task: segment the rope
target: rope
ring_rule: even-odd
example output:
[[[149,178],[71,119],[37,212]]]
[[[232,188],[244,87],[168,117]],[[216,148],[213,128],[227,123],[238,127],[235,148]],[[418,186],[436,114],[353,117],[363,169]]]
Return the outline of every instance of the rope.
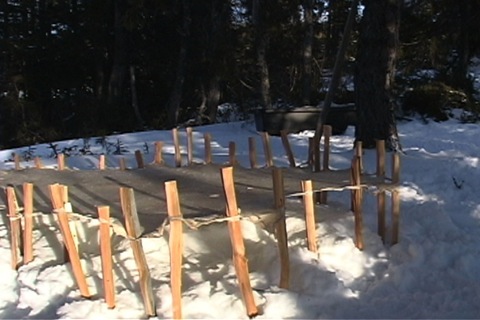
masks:
[[[289,194],[285,196],[286,198],[302,196],[304,195],[318,193],[328,191],[335,191],[352,190],[367,189],[370,187],[367,185],[362,185],[364,184],[360,185],[353,186],[337,187],[329,187],[310,191],[300,192]]]

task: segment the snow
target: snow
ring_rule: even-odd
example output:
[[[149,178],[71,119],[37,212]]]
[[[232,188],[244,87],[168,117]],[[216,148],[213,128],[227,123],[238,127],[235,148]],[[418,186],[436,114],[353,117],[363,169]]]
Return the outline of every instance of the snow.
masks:
[[[353,244],[353,215],[348,209],[349,194],[344,192],[330,193],[329,199],[331,210],[324,212],[318,205],[316,227],[319,250],[317,254],[308,251],[305,238],[305,225],[300,202],[292,198],[287,201],[287,226],[291,265],[291,287],[287,290],[278,287],[280,270],[278,250],[274,236],[251,222],[242,221],[251,280],[256,302],[264,312],[257,319],[325,318],[480,318],[480,161],[479,124],[461,124],[454,120],[441,123],[431,122],[427,124],[416,120],[397,124],[405,154],[401,158],[401,201],[400,242],[395,245],[383,244],[376,233],[376,199],[371,193],[366,194],[363,206],[365,249],[360,252]],[[92,319],[145,318],[138,282],[138,273],[128,241],[119,235],[112,237],[116,300],[116,309],[107,309],[103,296],[101,265],[99,254],[97,220],[81,220],[78,225],[82,262],[93,298],[83,299],[72,277],[70,264],[63,263],[60,231],[49,213],[36,216],[34,234],[34,261],[13,271],[10,266],[10,245],[7,220],[3,211],[0,223],[0,287],[0,318],[45,319],[87,318]],[[247,319],[236,278],[227,226],[221,222],[195,230],[184,228],[184,255],[182,292],[183,316],[187,318]],[[243,166],[249,167],[248,137],[256,135],[254,125],[249,121],[225,123],[194,128],[195,161],[201,162],[203,158],[203,134],[209,132],[212,136],[214,163],[227,163],[229,140],[237,143],[237,158]],[[141,239],[151,273],[158,318],[172,318],[172,306],[169,271],[168,227],[163,237]],[[120,141],[128,151],[125,155],[129,167],[135,167],[134,150],[150,151],[145,156],[145,162],[153,161],[153,141],[164,141],[164,157],[167,163],[174,164],[171,131],[150,131],[106,137],[109,142]],[[84,140],[58,141],[58,149],[73,147],[67,164],[74,169],[93,170],[98,164],[98,154],[107,151],[91,139],[90,152],[97,155],[80,155]],[[331,165],[334,170],[348,167],[352,156],[353,130],[350,126],[345,135],[332,137]],[[313,132],[303,132],[289,137],[298,164],[305,162],[309,137],[313,136]],[[288,160],[278,137],[270,137],[276,166],[288,166]],[[37,145],[29,154],[42,157],[43,164],[52,167],[56,166],[56,159],[48,157],[52,151],[47,145]],[[0,169],[12,169],[11,152],[25,154],[30,149],[0,150]],[[375,171],[375,151],[365,150],[364,167],[367,172]],[[107,154],[107,166],[117,167],[119,155]],[[258,143],[258,163],[264,163],[262,148]],[[180,129],[181,140],[185,142],[185,131]],[[25,162],[21,166],[33,166],[33,161]]]

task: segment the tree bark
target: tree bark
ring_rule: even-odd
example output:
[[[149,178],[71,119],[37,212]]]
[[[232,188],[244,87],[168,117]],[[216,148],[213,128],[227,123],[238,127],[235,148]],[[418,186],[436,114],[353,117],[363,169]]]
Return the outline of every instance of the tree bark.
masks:
[[[313,0],[303,0],[303,6],[305,18],[305,34],[303,50],[303,88],[302,101],[303,105],[310,105],[311,101],[312,74],[313,53],[313,33],[314,29],[313,12]]]
[[[361,25],[355,80],[356,102],[357,114],[356,141],[362,141],[365,148],[374,148],[376,140],[385,140],[388,148],[396,150],[400,148],[397,134],[392,93],[392,86],[394,81],[395,67],[397,52],[401,0],[364,0],[365,7]]]
[[[255,28],[255,35],[257,63],[259,74],[259,90],[262,106],[266,109],[271,109],[272,107],[270,92],[270,85],[268,64],[266,55],[269,42],[269,38],[265,26],[265,11],[262,5],[262,0],[253,0],[253,20]]]
[[[190,31],[191,17],[189,0],[182,0],[183,18],[180,48],[178,56],[177,68],[174,85],[167,105],[167,119],[169,127],[174,127],[178,125],[180,107],[185,79],[187,54]]]

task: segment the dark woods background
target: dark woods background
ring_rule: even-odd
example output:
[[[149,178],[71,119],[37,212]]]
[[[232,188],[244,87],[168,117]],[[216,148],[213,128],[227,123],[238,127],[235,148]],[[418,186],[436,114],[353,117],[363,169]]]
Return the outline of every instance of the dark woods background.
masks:
[[[0,2],[0,147],[10,147],[74,137],[103,135],[116,131],[171,128],[189,119],[194,119],[199,124],[215,122],[218,105],[226,102],[234,104],[245,114],[255,107],[277,107],[282,104],[295,105],[317,105],[323,99],[338,48],[352,1],[288,0],[117,0],[6,0]],[[373,41],[375,47],[389,47],[390,59],[395,59],[395,86],[387,87],[397,106],[405,110],[423,108],[440,95],[459,94],[452,100],[466,108],[476,108],[471,80],[467,72],[469,61],[479,51],[480,1],[428,0],[365,0],[360,4],[349,42],[343,74],[350,79],[369,64],[357,64],[358,42]],[[355,101],[355,94],[342,82],[333,101],[339,103]],[[398,43],[388,44],[379,27],[367,28],[378,23],[397,35]],[[444,108],[443,100],[435,103],[431,108]],[[378,37],[367,36],[378,31]],[[400,20],[390,25],[397,15]],[[423,74],[419,70],[435,70]]]

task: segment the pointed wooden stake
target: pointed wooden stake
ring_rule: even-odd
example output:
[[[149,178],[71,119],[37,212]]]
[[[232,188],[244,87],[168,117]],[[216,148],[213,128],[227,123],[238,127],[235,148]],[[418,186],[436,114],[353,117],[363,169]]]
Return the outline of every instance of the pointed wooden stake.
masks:
[[[275,232],[279,249],[280,260],[281,264],[281,270],[279,288],[289,289],[290,273],[290,266],[288,246],[288,240],[286,228],[285,211],[284,179],[281,168],[273,167],[272,174],[274,198],[274,207],[279,213],[281,217],[275,225]]]
[[[383,243],[385,243],[386,229],[386,201],[385,203],[386,196],[386,192],[382,190],[377,193],[377,215],[378,213],[377,221],[377,232],[378,234],[381,238]]]
[[[25,221],[24,226],[24,242],[23,240],[24,248],[24,264],[30,263],[33,259],[33,238],[32,234],[33,230],[33,184],[29,183],[24,183],[23,185],[24,201],[23,199],[24,205],[24,217]]]
[[[99,157],[99,170],[105,170],[105,155],[103,154],[102,153]]]
[[[332,132],[332,127],[329,125],[325,125],[324,128],[324,132],[323,136],[324,140],[324,144],[323,163],[323,170],[326,171],[330,171],[329,167],[330,149],[330,140]]]
[[[181,167],[182,163],[182,159],[179,141],[178,131],[177,128],[173,128],[172,130],[172,134],[174,146],[175,154],[175,166],[177,167]]]
[[[263,143],[265,158],[267,168],[268,167],[272,167],[273,165],[273,160],[271,147],[270,142],[270,137],[268,133],[266,132],[261,132],[260,135],[261,133]]]
[[[50,196],[56,212],[63,240],[68,252],[70,262],[72,267],[73,273],[82,296],[89,299],[91,296],[82,267],[79,255],[74,242],[69,225],[67,213],[63,207],[63,188],[60,184],[49,185]]]
[[[163,143],[162,141],[159,141],[155,142],[155,152],[154,163],[160,165],[164,163],[162,151],[163,147]]]
[[[363,235],[363,225],[362,202],[362,189],[360,188],[352,191],[352,202],[355,219],[355,245],[359,250],[363,250],[364,246]],[[355,156],[352,160],[351,177],[352,185],[356,186],[360,186],[361,182],[360,175],[360,159]]]
[[[41,158],[37,156],[37,157],[34,158],[34,164],[36,169],[40,169],[43,168],[43,165],[41,161]]]
[[[58,170],[61,171],[65,169],[65,157],[63,153],[61,153],[57,155],[57,162]]]
[[[247,316],[252,317],[258,315],[258,310],[254,298],[249,278],[248,263],[245,253],[245,249],[240,220],[229,220],[228,225],[233,253],[233,259],[237,276],[239,282],[240,288],[247,312]],[[233,218],[239,216],[238,208],[236,199],[233,175],[233,167],[221,168],[222,181],[227,205],[227,215]]]
[[[141,235],[141,229],[136,208],[133,189],[122,187],[120,189],[120,195],[122,210],[124,215],[127,232],[139,273],[141,293],[143,298],[146,314],[148,317],[152,317],[156,316],[156,308],[152,289],[150,273],[140,237]]]
[[[187,161],[188,165],[192,165],[193,163],[193,135],[191,126],[186,128],[187,140]]]
[[[21,229],[20,217],[18,214],[18,205],[16,197],[14,187],[7,187],[5,191],[6,195],[8,214],[10,221],[10,228],[11,250],[11,266],[13,270],[17,270],[20,265],[20,259],[21,251],[20,253]]]
[[[312,189],[312,180],[306,180],[301,182],[301,187],[303,194],[304,192],[303,198],[305,213],[306,230],[307,240],[308,249],[313,252],[317,253],[316,235],[315,216],[315,212]]]
[[[398,190],[393,190],[391,195],[392,197],[392,245],[397,244],[399,241],[400,216],[400,194]]]
[[[122,156],[119,160],[119,168],[121,171],[125,171],[126,169],[126,164],[124,156],[123,158]]]
[[[286,131],[284,130],[280,131],[282,143],[283,145],[289,161],[290,167],[296,167],[295,161],[291,147],[288,139],[288,135]]]
[[[102,267],[103,283],[104,295],[106,303],[108,308],[111,309],[115,308],[115,295],[113,271],[112,258],[111,240],[110,229],[110,211],[109,206],[97,206],[97,212],[99,216],[100,226],[100,243],[101,257]]]
[[[211,134],[207,133],[205,133],[204,135],[204,139],[205,157],[205,163],[207,164],[211,164],[212,162],[212,158],[211,139]]]
[[[176,181],[169,181],[165,183],[167,210],[170,220],[170,233],[169,237],[170,255],[170,268],[173,312],[173,319],[182,319],[181,284],[182,286],[182,265],[183,243],[183,228],[181,219],[182,215],[180,210],[180,206],[177,185]]]

